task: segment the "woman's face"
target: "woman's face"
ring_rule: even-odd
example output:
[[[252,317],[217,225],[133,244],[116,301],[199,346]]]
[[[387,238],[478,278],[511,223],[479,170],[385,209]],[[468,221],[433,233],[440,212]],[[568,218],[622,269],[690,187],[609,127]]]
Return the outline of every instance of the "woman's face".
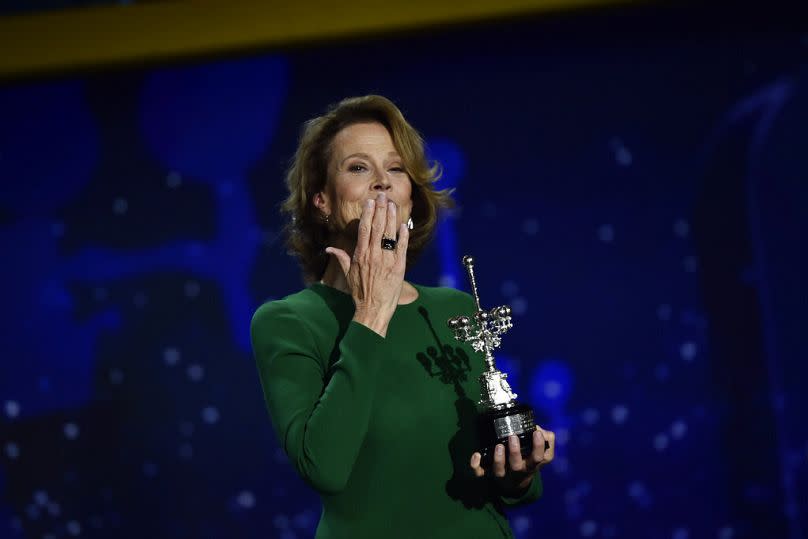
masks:
[[[389,200],[397,204],[399,225],[410,217],[412,208],[412,188],[409,176],[404,169],[404,164],[393,143],[390,134],[382,124],[375,122],[350,124],[336,134],[331,145],[331,154],[328,166],[328,184],[325,191],[317,194],[314,200],[315,204],[338,229],[344,229],[348,224],[358,220],[361,216],[363,204],[367,199],[375,199],[379,193],[384,192]]]

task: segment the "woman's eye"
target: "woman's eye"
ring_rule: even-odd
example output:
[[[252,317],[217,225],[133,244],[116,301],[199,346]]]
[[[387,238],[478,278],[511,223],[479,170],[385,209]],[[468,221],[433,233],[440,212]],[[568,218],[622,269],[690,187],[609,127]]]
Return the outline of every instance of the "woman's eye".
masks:
[[[353,164],[348,167],[349,172],[361,172],[366,170],[366,166],[359,164]]]
[[[392,172],[401,173],[405,172],[403,168],[404,167],[393,167],[389,169]]]

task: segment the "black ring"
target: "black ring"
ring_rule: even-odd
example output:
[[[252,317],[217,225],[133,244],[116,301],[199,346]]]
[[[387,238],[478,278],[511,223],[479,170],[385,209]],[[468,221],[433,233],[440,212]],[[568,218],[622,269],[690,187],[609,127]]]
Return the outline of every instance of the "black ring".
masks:
[[[381,241],[381,248],[385,250],[396,250],[397,240],[391,238],[383,237]]]

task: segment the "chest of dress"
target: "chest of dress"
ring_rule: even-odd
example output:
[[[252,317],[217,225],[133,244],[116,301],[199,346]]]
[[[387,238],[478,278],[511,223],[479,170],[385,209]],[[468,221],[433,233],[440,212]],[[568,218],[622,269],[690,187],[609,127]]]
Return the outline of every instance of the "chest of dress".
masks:
[[[388,345],[377,359],[381,363],[367,438],[367,443],[378,446],[397,446],[403,443],[410,445],[415,439],[425,446],[435,444],[444,447],[457,436],[473,438],[472,427],[480,392],[478,378],[483,369],[483,359],[467,345],[456,341],[447,327],[444,313],[433,314],[423,306],[408,312],[397,312],[388,329]]]

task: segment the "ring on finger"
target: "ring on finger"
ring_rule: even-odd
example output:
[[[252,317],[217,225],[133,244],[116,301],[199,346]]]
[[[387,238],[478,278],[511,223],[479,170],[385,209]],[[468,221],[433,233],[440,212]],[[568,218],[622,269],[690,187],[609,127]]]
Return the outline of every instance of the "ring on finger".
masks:
[[[396,250],[397,240],[389,237],[384,233],[381,242],[381,248],[384,250],[392,250]]]

